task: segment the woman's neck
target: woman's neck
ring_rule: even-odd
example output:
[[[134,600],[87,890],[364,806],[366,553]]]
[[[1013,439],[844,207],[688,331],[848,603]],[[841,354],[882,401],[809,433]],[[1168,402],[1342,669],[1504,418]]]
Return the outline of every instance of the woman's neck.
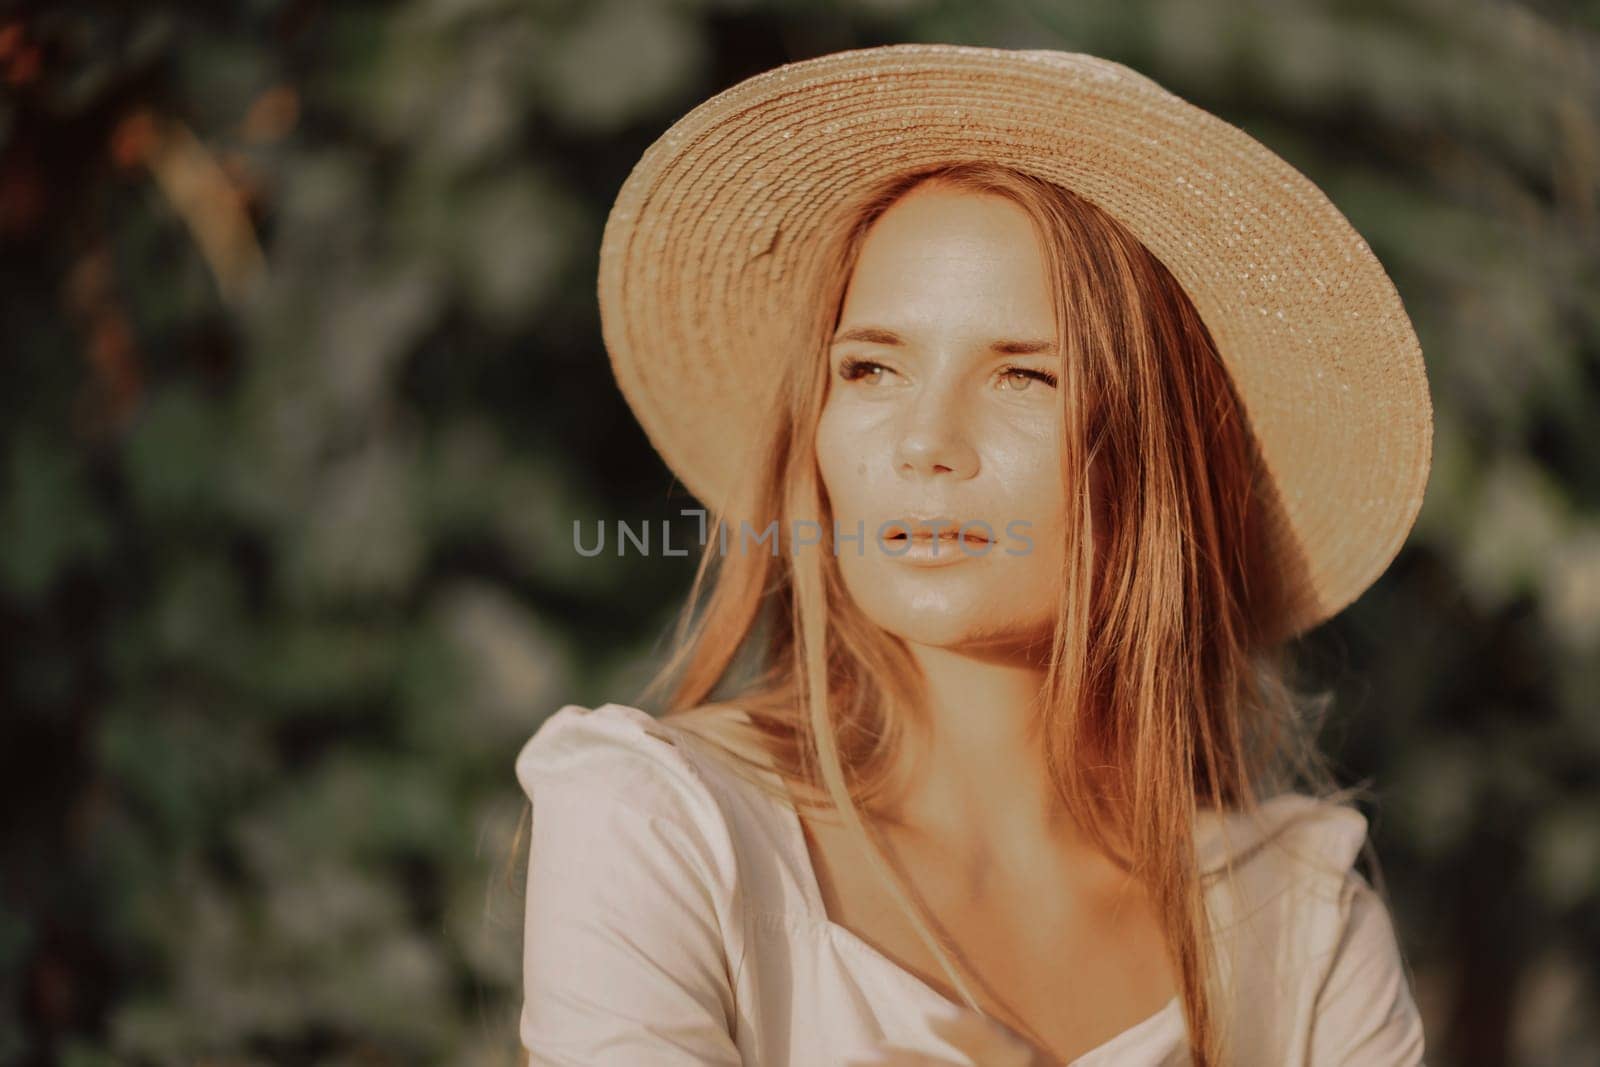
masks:
[[[912,644],[911,649],[926,678],[925,730],[914,729],[908,788],[893,820],[916,838],[964,853],[973,863],[998,863],[1012,869],[1031,856],[1037,856],[1042,844],[1071,849],[1084,840],[1060,806],[1046,772],[1042,745],[1036,722],[1045,670],[1014,656],[993,656]]]

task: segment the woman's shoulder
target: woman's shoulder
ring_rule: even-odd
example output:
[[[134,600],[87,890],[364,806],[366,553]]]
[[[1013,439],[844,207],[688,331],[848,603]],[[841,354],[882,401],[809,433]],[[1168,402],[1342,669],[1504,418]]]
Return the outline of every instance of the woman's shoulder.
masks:
[[[668,824],[673,838],[694,841],[713,869],[707,875],[724,886],[738,885],[742,902],[757,911],[805,911],[808,863],[799,827],[773,764],[737,726],[749,727],[749,716],[739,707],[718,705],[660,717],[626,704],[607,703],[592,708],[567,704],[549,717],[523,746],[516,760],[516,775],[537,812],[542,798],[613,836],[618,822]]]
[[[1352,869],[1368,836],[1368,820],[1358,809],[1341,799],[1286,791],[1261,801],[1249,810],[1201,811],[1196,826],[1198,857],[1203,875],[1251,869],[1295,874],[1313,881],[1342,883]]]
[[[734,851],[720,813],[670,729],[642,710],[619,704],[567,705],[550,714],[518,751],[514,771],[531,804],[523,954],[524,1006],[520,1024],[523,1043],[530,1050],[564,1050],[576,1062],[598,1062],[609,1053],[668,1041],[699,1062],[737,1062],[731,1041],[734,1000],[731,979],[745,964],[747,937]]]
[[[1254,944],[1280,940],[1285,955],[1297,958],[1325,954],[1340,939],[1354,908],[1376,899],[1370,884],[1356,866],[1368,836],[1368,819],[1347,801],[1288,791],[1262,801],[1249,811],[1204,812],[1197,826],[1197,843],[1210,911],[1220,930],[1250,930]]]
[[[720,801],[708,786],[679,731],[639,708],[615,702],[592,707],[569,703],[551,714],[522,746],[515,760],[515,775],[532,808],[535,828],[544,827],[545,848],[563,852],[570,846],[550,844],[556,838],[588,853],[605,854],[617,877],[628,878],[641,862],[660,870],[667,866],[691,869],[693,879],[727,906],[737,880],[737,849]]]
[[[705,787],[694,761],[684,749],[679,732],[638,707],[608,702],[593,707],[568,703],[547,717],[523,745],[515,760],[516,778],[531,798],[536,790],[582,790],[604,794],[664,813],[696,809],[705,801]]]
[[[1285,792],[1260,802],[1252,812],[1208,813],[1199,824],[1203,866],[1220,877],[1208,888],[1207,903],[1229,985],[1238,1004],[1284,1003],[1284,1011],[1242,1014],[1237,1062],[1282,1062],[1314,1044],[1316,1061],[1420,1063],[1421,1033],[1394,922],[1384,899],[1356,866],[1368,836],[1368,819],[1346,799]]]
[[[523,745],[515,760],[516,778],[531,801],[557,794],[581,794],[596,802],[607,801],[651,817],[691,828],[699,835],[713,837],[731,853],[734,839],[747,831],[743,824],[752,818],[771,819],[764,805],[751,803],[751,788],[712,754],[714,747],[701,738],[706,722],[720,718],[712,708],[692,715],[658,717],[631,705],[609,702],[592,707],[569,703],[550,715]]]

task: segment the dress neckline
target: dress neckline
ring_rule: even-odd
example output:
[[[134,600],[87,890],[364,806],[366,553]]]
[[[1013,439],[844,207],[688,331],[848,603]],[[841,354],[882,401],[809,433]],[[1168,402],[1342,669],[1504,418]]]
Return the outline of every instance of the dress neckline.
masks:
[[[952,998],[845,926],[828,916],[818,877],[799,815],[785,787],[783,798],[772,798],[781,810],[789,845],[800,873],[803,894],[810,919],[836,943],[874,964],[914,994],[940,1009],[942,1014],[971,1012],[968,1006]],[[1176,994],[1152,1014],[1065,1063],[1060,1067],[1086,1067],[1099,1062],[1114,1062],[1108,1058],[1170,1025],[1183,1032],[1181,998]],[[770,768],[765,772],[776,777]]]

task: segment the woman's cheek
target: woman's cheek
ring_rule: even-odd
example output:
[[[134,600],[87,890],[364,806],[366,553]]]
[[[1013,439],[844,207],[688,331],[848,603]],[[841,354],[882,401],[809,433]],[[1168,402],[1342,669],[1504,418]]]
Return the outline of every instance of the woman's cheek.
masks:
[[[862,517],[865,503],[870,499],[868,484],[871,465],[881,461],[871,427],[864,419],[857,417],[845,406],[825,408],[818,426],[815,452],[821,477],[836,519],[843,525],[853,526],[856,519]]]

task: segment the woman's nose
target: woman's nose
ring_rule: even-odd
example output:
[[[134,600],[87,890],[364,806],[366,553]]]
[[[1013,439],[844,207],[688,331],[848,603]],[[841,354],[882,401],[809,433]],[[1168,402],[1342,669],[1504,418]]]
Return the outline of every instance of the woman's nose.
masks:
[[[950,400],[925,392],[905,414],[905,421],[896,443],[895,467],[903,477],[917,478],[946,473],[962,479],[973,477],[978,469],[977,453],[964,431],[960,414]]]

